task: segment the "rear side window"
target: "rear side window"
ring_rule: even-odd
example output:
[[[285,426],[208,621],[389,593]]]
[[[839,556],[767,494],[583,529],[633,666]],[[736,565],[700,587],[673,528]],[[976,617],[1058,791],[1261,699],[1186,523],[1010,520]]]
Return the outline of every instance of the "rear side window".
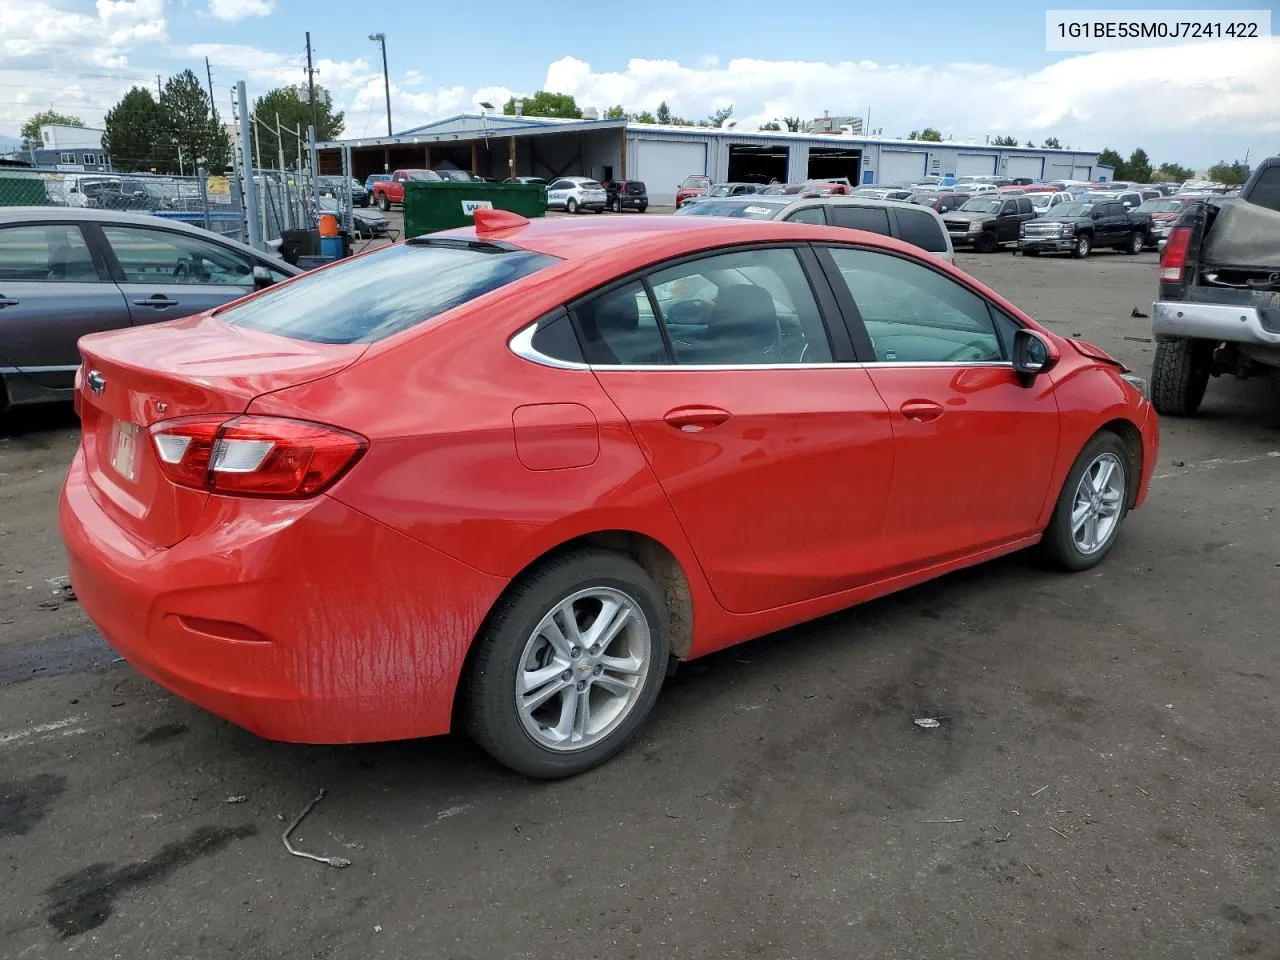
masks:
[[[914,245],[929,252],[939,253],[947,250],[946,238],[938,221],[923,211],[901,209],[896,211],[900,237],[903,241]]]
[[[824,225],[826,221],[825,215],[822,207],[818,206],[812,206],[812,207],[800,208],[788,214],[784,219],[788,222],[796,222],[810,224]]]
[[[559,262],[551,256],[509,247],[409,243],[342,263],[267,292],[255,299],[220,312],[219,317],[229,323],[302,340],[326,343],[371,343],[409,328]]]
[[[71,224],[50,224],[17,226],[0,229],[0,281],[42,281],[93,282],[101,279],[79,227]]]
[[[1266,169],[1261,173],[1251,189],[1247,199],[1250,202],[1274,211],[1280,211],[1280,165],[1275,165]]]
[[[864,230],[884,235],[890,235],[887,212],[885,208],[849,205],[833,205],[831,209],[832,224],[841,227]]]

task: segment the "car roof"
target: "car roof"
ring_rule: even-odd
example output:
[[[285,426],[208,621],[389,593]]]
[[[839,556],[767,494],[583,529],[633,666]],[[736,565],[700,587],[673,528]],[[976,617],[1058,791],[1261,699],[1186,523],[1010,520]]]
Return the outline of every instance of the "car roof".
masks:
[[[153,227],[160,227],[206,240],[213,240],[259,258],[291,274],[299,272],[297,268],[270,254],[252,248],[235,240],[177,220],[145,214],[96,208],[32,206],[16,207],[0,207],[0,225],[91,222],[95,223]]]

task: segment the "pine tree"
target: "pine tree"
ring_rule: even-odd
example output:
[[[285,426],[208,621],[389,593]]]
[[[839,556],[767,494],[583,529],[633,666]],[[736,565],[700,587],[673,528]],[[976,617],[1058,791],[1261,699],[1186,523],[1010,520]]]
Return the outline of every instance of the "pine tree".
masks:
[[[1152,175],[1152,168],[1148,155],[1142,148],[1138,147],[1132,152],[1126,167],[1126,179],[1141,183],[1149,183]]]
[[[134,86],[105,116],[105,133],[103,139],[103,148],[116,168],[127,171],[136,170],[148,171],[157,165],[156,145],[164,128],[159,107],[148,88]]]
[[[164,87],[159,102],[160,111],[163,117],[165,133],[157,145],[157,153],[167,158],[170,169],[179,169],[191,175],[201,164],[210,172],[221,172],[226,167],[229,152],[227,141],[203,86],[191,70],[186,70],[168,79]]]

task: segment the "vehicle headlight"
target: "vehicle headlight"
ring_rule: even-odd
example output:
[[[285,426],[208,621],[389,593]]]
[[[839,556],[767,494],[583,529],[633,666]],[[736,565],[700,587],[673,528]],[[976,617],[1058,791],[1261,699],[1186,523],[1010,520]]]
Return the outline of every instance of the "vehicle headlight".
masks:
[[[978,222],[970,222],[967,228],[967,232],[972,233],[980,233],[982,229],[982,224]]]
[[[1149,397],[1147,381],[1143,378],[1131,373],[1121,374],[1122,378],[1137,390],[1145,397]]]
[[[1060,232],[1066,235],[1072,235],[1075,233],[1076,227],[1074,223],[1065,223],[1060,225]]]

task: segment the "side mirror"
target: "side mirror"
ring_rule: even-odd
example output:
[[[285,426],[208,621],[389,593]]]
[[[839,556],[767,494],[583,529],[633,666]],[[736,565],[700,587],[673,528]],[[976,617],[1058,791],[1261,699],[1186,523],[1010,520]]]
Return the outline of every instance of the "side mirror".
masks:
[[[1014,369],[1020,376],[1024,385],[1029,386],[1037,375],[1046,373],[1056,365],[1060,357],[1057,347],[1047,338],[1038,332],[1022,327],[1015,333],[1012,348],[1012,364]]]
[[[255,265],[252,272],[254,290],[260,290],[273,285],[274,281],[268,268],[262,265]]]
[[[1098,220],[1103,218],[1103,212],[1098,210],[1094,210],[1091,215],[1091,219]]]

